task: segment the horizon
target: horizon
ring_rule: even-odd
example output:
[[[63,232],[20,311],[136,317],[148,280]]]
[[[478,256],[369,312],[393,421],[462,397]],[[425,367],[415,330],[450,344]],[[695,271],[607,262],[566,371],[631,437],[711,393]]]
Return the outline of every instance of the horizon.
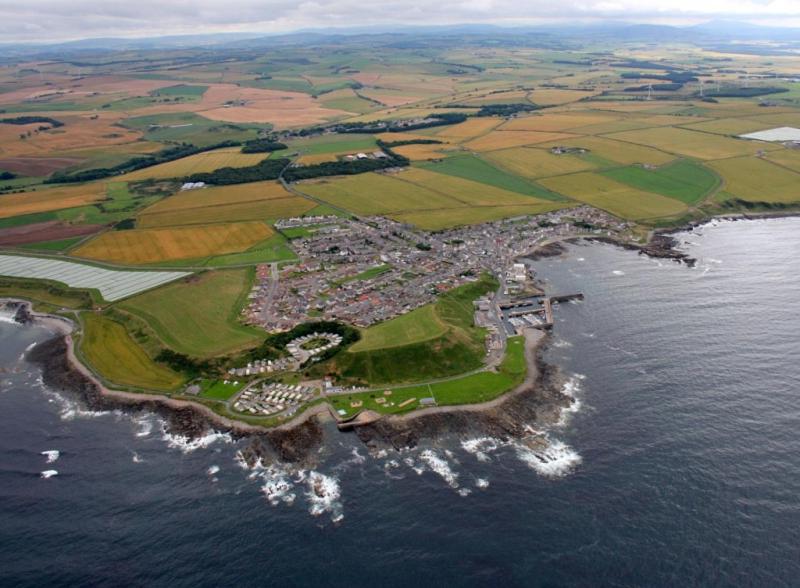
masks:
[[[116,1],[100,5],[91,1],[36,0],[24,6],[0,0],[0,44],[31,44],[40,45],[104,39],[146,39],[168,37],[231,35],[275,36],[309,32],[347,33],[363,29],[390,30],[400,32],[405,28],[420,28],[492,26],[505,29],[540,27],[623,25],[659,25],[685,27],[718,23],[788,29],[800,26],[800,4],[787,0],[737,0],[733,2],[718,0],[699,8],[685,0],[648,0],[641,2],[626,0],[581,2],[569,0],[556,6],[535,3],[521,7],[506,0],[478,0],[432,3],[422,0],[400,3],[382,2],[380,8],[355,3],[351,0],[318,0],[297,4],[276,0],[265,7],[252,0],[236,0],[223,4],[215,0],[167,6],[145,0],[132,7]]]

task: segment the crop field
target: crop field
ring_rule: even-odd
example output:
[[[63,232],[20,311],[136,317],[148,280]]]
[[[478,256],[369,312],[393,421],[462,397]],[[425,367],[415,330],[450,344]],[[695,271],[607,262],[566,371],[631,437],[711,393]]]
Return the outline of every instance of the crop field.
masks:
[[[529,99],[536,104],[544,106],[565,104],[578,101],[582,99],[596,94],[596,92],[590,91],[550,89],[540,89],[532,92]]]
[[[712,134],[671,127],[659,127],[612,134],[610,138],[653,147],[669,152],[700,159],[708,160],[747,155],[754,155],[760,150],[767,150],[779,148],[762,142],[756,142],[730,138]]]
[[[525,174],[514,175],[484,160],[473,155],[456,155],[440,162],[421,165],[422,169],[458,177],[467,180],[478,182],[516,193],[548,199],[555,198],[553,194],[525,179]],[[507,159],[500,156],[503,152],[494,152],[484,156],[488,160],[503,165]],[[529,150],[536,154],[545,153],[538,150]]]
[[[279,182],[266,181],[226,186],[210,187],[183,191],[160,201],[143,211],[142,214],[152,214],[231,204],[288,198],[294,195],[284,189]]]
[[[106,232],[75,249],[72,253],[76,256],[124,264],[146,264],[174,260],[198,258],[244,251],[273,234],[271,229],[263,222],[242,222],[167,228],[138,229]]]
[[[569,197],[602,209],[622,218],[637,220],[676,215],[686,211],[685,205],[680,201],[653,193],[643,191],[615,181],[600,174],[589,172],[546,178],[540,181],[545,187]]]
[[[105,379],[114,384],[161,391],[174,390],[186,379],[182,375],[162,365],[155,363],[127,332],[124,326],[101,315],[88,313],[82,315],[83,333],[80,345],[80,351],[94,369]]]
[[[362,338],[347,351],[358,352],[404,345],[434,339],[445,334],[448,328],[441,320],[435,312],[433,304],[416,309],[406,314],[363,330],[361,334]]]
[[[397,153],[406,157],[412,161],[422,161],[437,160],[445,158],[457,152],[452,145],[442,144],[413,144],[392,148]]]
[[[17,216],[77,207],[106,199],[106,183],[93,183],[79,186],[64,186],[45,188],[30,192],[0,196],[0,218],[7,218]]]
[[[108,301],[115,301],[186,276],[187,272],[125,271],[111,270],[74,262],[32,257],[9,255],[0,255],[0,275],[19,278],[47,280],[62,283],[72,288],[98,290],[103,298]]]
[[[748,157],[722,160],[708,163],[722,176],[724,183],[724,191],[742,200],[754,202],[768,202],[789,203],[800,202],[800,175],[761,158]]]
[[[487,118],[472,118],[453,126],[447,127],[436,133],[437,137],[441,137],[458,142],[486,134],[499,125],[502,121],[496,118],[485,117]]]
[[[708,194],[720,183],[718,177],[712,172],[700,164],[685,160],[679,160],[673,163],[651,170],[638,166],[632,166],[605,171],[602,175],[638,189],[677,199],[687,204],[695,204]]]
[[[137,228],[148,228],[216,223],[222,223],[259,220],[264,221],[270,221],[302,215],[316,206],[314,202],[298,196],[293,196],[285,198],[264,200],[200,207],[142,215],[137,222]]]
[[[762,123],[754,120],[733,118],[724,118],[720,119],[715,119],[697,123],[682,125],[683,128],[717,134],[735,136],[762,130],[768,128]]]
[[[785,150],[771,151],[766,157],[766,159],[779,165],[788,168],[793,171],[800,172],[800,151],[792,149],[783,149]]]
[[[248,269],[211,271],[175,282],[161,288],[130,298],[119,305],[121,309],[136,315],[147,322],[165,345],[178,352],[197,357],[209,357],[254,345],[264,338],[263,331],[241,325],[238,321],[239,312],[244,304],[252,282],[252,270]]]
[[[401,213],[392,213],[387,215],[398,221],[411,224],[425,230],[436,231],[455,227],[482,223],[521,216],[541,214],[566,207],[564,203],[541,201],[535,201],[531,204],[522,205],[478,206],[443,209],[435,209]]]
[[[176,112],[169,113],[135,116],[122,120],[124,126],[140,131],[150,141],[173,142],[185,142],[200,146],[214,145],[226,140],[242,141],[255,138],[257,134],[257,126],[244,124],[232,125],[226,124],[203,117],[193,112]]]
[[[522,177],[532,179],[589,170],[597,167],[592,163],[575,155],[567,154],[554,155],[547,150],[525,147],[511,149],[486,153],[483,157],[494,164]]]
[[[477,138],[465,144],[465,147],[471,150],[479,152],[493,151],[502,149],[555,141],[564,141],[575,137],[575,135],[556,132],[530,131],[509,131],[495,130],[486,135]]]
[[[194,155],[132,172],[118,178],[122,181],[135,181],[149,179],[158,179],[179,178],[197,173],[210,172],[225,167],[246,167],[254,165],[265,159],[268,155],[263,153],[249,154],[240,153],[240,148],[235,147],[199,153]]]

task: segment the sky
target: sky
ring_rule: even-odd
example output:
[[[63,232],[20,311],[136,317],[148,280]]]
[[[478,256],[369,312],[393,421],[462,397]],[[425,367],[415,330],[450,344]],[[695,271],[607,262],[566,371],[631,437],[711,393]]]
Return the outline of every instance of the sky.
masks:
[[[800,26],[800,0],[285,0],[0,0],[0,43],[22,41],[46,42],[99,37],[136,37],[223,32],[249,32],[280,33],[309,28],[412,24],[421,25],[484,23],[510,26],[582,21],[621,20],[644,23],[675,24],[692,24],[713,19],[732,19],[763,24]]]

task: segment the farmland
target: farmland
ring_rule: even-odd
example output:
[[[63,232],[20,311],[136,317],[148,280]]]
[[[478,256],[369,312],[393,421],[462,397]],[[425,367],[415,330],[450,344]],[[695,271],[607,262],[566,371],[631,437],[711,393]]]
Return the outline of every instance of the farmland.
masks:
[[[677,199],[688,204],[694,204],[698,202],[719,184],[719,180],[711,171],[699,164],[684,160],[680,160],[653,170],[644,168],[640,166],[632,166],[610,170],[603,172],[605,176],[644,191],[650,192]]]
[[[612,134],[608,136],[613,139],[657,148],[664,151],[681,155],[706,160],[720,159],[730,157],[756,154],[760,150],[777,148],[766,144],[743,141],[707,133],[702,133],[695,131],[670,127],[660,127]]]
[[[136,171],[120,177],[120,180],[131,181],[154,179],[181,178],[197,173],[210,172],[223,167],[246,167],[254,165],[265,159],[266,154],[242,154],[238,148],[227,148],[212,151],[204,152],[177,160]]]
[[[155,290],[127,299],[118,307],[144,319],[156,332],[165,345],[179,352],[194,356],[208,357],[254,345],[263,338],[256,329],[245,327],[238,323],[238,316],[252,282],[252,270],[231,270],[211,271],[176,282]]]
[[[76,256],[130,265],[197,258],[244,251],[273,234],[271,229],[263,222],[240,222],[179,227],[110,231],[102,234],[73,251]]]
[[[83,186],[70,186],[46,188],[32,192],[2,196],[0,200],[0,218],[7,218],[17,216],[77,207],[106,199],[106,186],[102,182]]]
[[[750,157],[728,159],[709,163],[722,177],[725,183],[724,189],[728,193],[742,200],[754,202],[772,202],[785,203],[800,202],[800,174],[778,166],[764,159]]]
[[[361,340],[350,348],[350,352],[359,352],[410,344],[432,339],[442,336],[447,332],[447,326],[439,318],[435,312],[433,305],[427,305],[409,313],[367,329],[363,332]]]

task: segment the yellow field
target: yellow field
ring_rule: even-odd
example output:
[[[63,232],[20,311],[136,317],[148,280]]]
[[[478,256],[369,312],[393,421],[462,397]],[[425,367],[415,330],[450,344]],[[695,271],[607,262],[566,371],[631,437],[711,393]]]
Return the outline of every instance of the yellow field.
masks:
[[[337,153],[323,153],[319,154],[310,154],[302,155],[297,159],[297,163],[301,165],[315,165],[321,163],[338,161]]]
[[[422,229],[434,231],[466,225],[487,222],[519,216],[541,214],[569,206],[568,204],[530,199],[535,203],[528,205],[504,206],[477,206],[390,214],[389,216],[397,221],[412,224]]]
[[[147,228],[214,223],[260,220],[265,221],[273,221],[283,218],[299,216],[315,207],[316,203],[298,196],[260,201],[242,202],[181,210],[177,210],[139,216],[137,227]]]
[[[135,181],[149,179],[156,179],[179,178],[196,173],[211,172],[224,167],[246,167],[254,165],[265,159],[268,155],[263,153],[249,154],[242,154],[239,147],[234,147],[200,153],[174,161],[135,171],[119,177],[118,181]]]
[[[76,256],[125,264],[144,264],[183,259],[200,258],[215,255],[244,251],[273,234],[272,230],[263,222],[243,222],[186,227],[142,229],[105,232],[72,252]]]
[[[484,155],[484,159],[515,174],[528,178],[538,178],[593,169],[595,166],[591,163],[569,154],[553,155],[548,150],[523,147],[491,152]]]
[[[619,217],[634,220],[676,215],[686,211],[685,205],[677,200],[635,189],[595,173],[585,172],[581,173],[548,178],[538,181],[545,187],[566,196],[605,210]]]
[[[470,118],[463,122],[450,127],[446,127],[437,133],[436,136],[454,140],[457,142],[486,134],[501,123],[502,119],[486,117],[487,118]]]
[[[706,160],[747,155],[753,155],[760,150],[776,149],[781,147],[758,142],[754,142],[730,138],[678,128],[666,127],[661,127],[611,134],[610,138],[651,146],[670,152]]]
[[[12,194],[0,196],[0,218],[4,218],[27,214],[50,211],[81,206],[102,200],[106,198],[106,184],[98,182],[79,186],[67,186],[43,189],[26,193]]]
[[[742,200],[758,202],[774,202],[791,203],[800,202],[800,175],[760,158],[751,157],[729,159],[712,162],[708,164],[722,176],[724,181],[724,191]]]
[[[637,163],[659,165],[675,160],[675,156],[647,147],[600,137],[581,137],[562,141],[554,142],[537,145],[536,148],[548,149],[557,146],[579,147],[590,150],[590,155],[595,155],[609,161],[627,165]]]
[[[357,175],[310,183],[303,183],[298,186],[299,190],[357,214],[367,215],[435,208],[450,208],[462,206],[461,202],[439,193],[397,179],[393,176],[373,173]]]
[[[527,145],[555,141],[565,140],[576,137],[575,135],[553,132],[525,131],[503,131],[497,130],[471,141],[465,145],[468,149],[479,152],[496,150]]]
[[[442,152],[442,148],[448,148],[448,145],[440,144],[416,144],[414,145],[408,145],[392,148],[395,152],[413,161],[420,161],[436,159],[440,159],[448,155]],[[453,146],[449,146],[449,150],[453,151]]]
[[[513,119],[502,125],[498,130],[517,131],[562,131],[593,124],[618,120],[619,116],[598,113],[576,112],[577,113],[552,114],[548,113]]]

